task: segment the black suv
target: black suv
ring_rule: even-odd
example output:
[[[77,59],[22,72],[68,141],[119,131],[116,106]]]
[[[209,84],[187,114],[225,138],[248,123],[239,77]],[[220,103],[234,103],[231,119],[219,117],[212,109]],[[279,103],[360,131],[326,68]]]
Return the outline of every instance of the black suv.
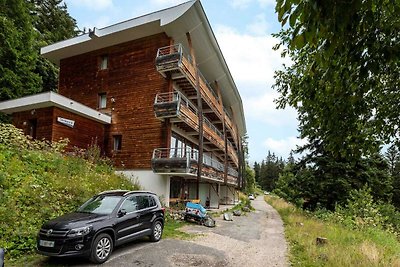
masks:
[[[110,256],[114,247],[135,239],[145,236],[149,236],[152,241],[156,242],[161,239],[164,222],[164,208],[162,208],[158,197],[154,193],[139,191],[114,190],[100,193],[90,199],[85,203],[75,212],[61,216],[46,223],[42,227],[39,232],[37,240],[37,247],[38,253],[49,256],[61,257],[66,256],[88,256],[93,263],[104,263]]]

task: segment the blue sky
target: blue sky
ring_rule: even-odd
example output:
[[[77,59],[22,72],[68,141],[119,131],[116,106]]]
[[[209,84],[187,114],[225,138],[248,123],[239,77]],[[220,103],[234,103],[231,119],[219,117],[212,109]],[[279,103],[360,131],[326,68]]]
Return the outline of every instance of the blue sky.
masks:
[[[286,159],[291,149],[295,148],[296,144],[303,144],[303,141],[298,139],[296,112],[292,109],[276,110],[273,100],[279,96],[272,88],[274,71],[280,68],[283,63],[290,64],[289,60],[280,58],[280,51],[273,51],[272,47],[279,41],[270,35],[279,31],[280,25],[277,20],[277,16],[274,11],[275,5],[275,0],[202,0],[201,2],[241,95],[244,107],[249,143],[250,161],[260,161],[266,157],[268,150]],[[112,24],[178,4],[187,0],[149,0],[145,1],[133,0],[64,0],[72,17],[76,19],[80,29],[97,27],[101,28]]]

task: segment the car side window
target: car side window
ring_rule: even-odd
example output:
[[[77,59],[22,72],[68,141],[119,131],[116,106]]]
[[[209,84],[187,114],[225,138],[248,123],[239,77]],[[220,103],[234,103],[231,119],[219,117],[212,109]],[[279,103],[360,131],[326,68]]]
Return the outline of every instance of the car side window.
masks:
[[[140,210],[145,209],[149,207],[149,201],[148,196],[137,196],[138,208]]]
[[[149,196],[149,206],[152,207],[156,206],[156,202],[154,198],[155,197]]]
[[[121,207],[121,209],[126,209],[124,210],[128,213],[133,212],[137,210],[138,210],[138,201],[136,196],[132,196],[128,198],[124,201],[124,202]]]

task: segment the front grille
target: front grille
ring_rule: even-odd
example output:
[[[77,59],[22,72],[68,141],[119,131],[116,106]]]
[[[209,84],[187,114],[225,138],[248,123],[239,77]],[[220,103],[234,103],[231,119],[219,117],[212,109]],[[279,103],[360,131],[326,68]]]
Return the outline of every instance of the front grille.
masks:
[[[54,245],[56,246],[51,248],[49,247],[38,246],[38,250],[44,252],[56,254],[59,254],[61,251],[63,246],[61,245]]]
[[[67,234],[69,230],[64,230],[46,229],[42,229],[44,228],[40,229],[39,235],[43,237],[50,237],[54,238],[65,237]]]

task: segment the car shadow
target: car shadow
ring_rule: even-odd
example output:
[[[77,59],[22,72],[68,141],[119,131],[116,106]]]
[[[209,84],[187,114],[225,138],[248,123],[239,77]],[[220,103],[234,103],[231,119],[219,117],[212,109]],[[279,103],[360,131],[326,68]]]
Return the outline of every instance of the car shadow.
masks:
[[[96,264],[91,263],[88,258],[82,257],[59,257],[61,258],[53,257],[46,257],[39,266],[47,267],[51,267],[74,266],[76,267],[81,266],[96,266]],[[133,249],[137,249],[146,244],[151,243],[149,237],[143,237],[143,238],[132,241],[117,247],[113,251],[111,256],[109,260],[113,258],[123,254],[128,251]],[[107,262],[102,265],[107,265]]]

